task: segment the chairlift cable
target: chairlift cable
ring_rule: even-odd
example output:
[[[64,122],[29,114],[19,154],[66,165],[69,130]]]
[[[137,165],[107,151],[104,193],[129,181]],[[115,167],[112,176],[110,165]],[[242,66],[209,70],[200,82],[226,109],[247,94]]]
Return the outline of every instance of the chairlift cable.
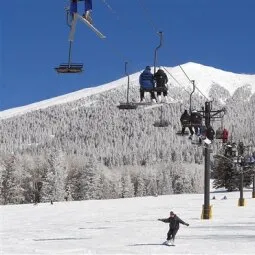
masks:
[[[158,33],[159,30],[155,24],[155,23],[151,17],[151,16],[148,10],[145,6],[145,4],[141,1],[143,0],[138,0],[138,2],[139,2],[141,6],[144,11],[145,15],[146,13],[148,24],[149,22],[155,32]]]
[[[190,96],[190,92],[186,90],[184,86],[182,85],[181,84],[168,70],[164,67],[163,68],[173,79],[177,84],[185,90],[185,92],[187,92]]]
[[[112,7],[106,0],[102,0],[103,3],[111,13],[117,16],[117,19],[120,19],[118,13],[117,15],[117,11],[114,9]]]
[[[180,64],[179,66],[189,81],[193,86],[192,80],[188,77],[188,76],[186,72],[184,70]],[[195,87],[208,102],[209,100],[199,89],[195,84]]]

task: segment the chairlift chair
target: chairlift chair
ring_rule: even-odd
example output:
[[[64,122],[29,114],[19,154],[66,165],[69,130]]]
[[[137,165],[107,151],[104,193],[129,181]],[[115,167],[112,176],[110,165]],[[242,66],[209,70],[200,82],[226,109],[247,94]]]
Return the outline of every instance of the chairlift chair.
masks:
[[[155,88],[147,89],[143,88],[142,90],[145,92],[165,92],[169,89],[166,87],[153,87]]]
[[[120,103],[117,107],[121,110],[130,110],[137,109],[138,106],[136,104],[128,102],[120,102]]]
[[[120,102],[120,103],[117,107],[121,110],[133,110],[137,109],[138,106],[134,103],[133,102],[129,102],[129,95],[130,81],[129,74],[127,72],[127,66],[128,62],[125,62],[125,73],[127,77],[127,96],[126,94],[127,101],[125,102]]]
[[[184,135],[181,130],[180,130],[176,132],[177,135],[184,136],[188,136],[189,135],[189,131],[184,131]]]
[[[83,64],[79,63],[74,63],[70,64],[66,63],[68,64],[61,64],[57,67],[54,69],[58,72],[56,73],[81,73],[83,70]]]

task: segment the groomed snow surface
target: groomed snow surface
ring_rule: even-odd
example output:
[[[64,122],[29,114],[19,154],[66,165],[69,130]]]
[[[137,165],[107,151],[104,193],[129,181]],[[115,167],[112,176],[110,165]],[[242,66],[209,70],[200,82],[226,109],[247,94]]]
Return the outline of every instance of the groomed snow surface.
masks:
[[[200,220],[204,195],[199,194],[163,195],[165,196],[95,201],[58,202],[52,205],[48,203],[21,205],[0,206],[1,222],[1,242],[0,254],[105,254],[228,254],[255,254],[255,199],[251,199],[251,189],[244,192],[247,203],[245,207],[238,207],[239,192],[227,193],[216,191],[211,193],[211,197],[216,196],[216,200],[210,200],[213,207],[213,220]],[[169,247],[161,244],[165,241],[168,228],[168,224],[158,221],[158,218],[168,217],[170,210],[175,211],[180,218],[189,223],[189,227],[181,225],[175,241],[176,247]],[[221,200],[225,194],[228,200]]]

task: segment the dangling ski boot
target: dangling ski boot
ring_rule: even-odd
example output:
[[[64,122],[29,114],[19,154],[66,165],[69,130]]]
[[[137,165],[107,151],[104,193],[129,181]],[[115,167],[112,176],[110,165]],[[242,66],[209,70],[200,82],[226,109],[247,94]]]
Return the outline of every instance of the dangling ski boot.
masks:
[[[83,18],[87,20],[91,25],[92,23],[92,19],[89,11],[87,11],[84,15],[83,13]]]

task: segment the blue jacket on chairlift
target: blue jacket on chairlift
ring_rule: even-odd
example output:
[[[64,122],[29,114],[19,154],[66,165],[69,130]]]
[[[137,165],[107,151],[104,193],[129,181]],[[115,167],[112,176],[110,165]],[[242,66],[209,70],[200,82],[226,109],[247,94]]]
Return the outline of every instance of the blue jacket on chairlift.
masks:
[[[150,89],[154,88],[154,77],[152,73],[151,74],[151,69],[148,65],[143,72],[141,74],[139,78],[139,82],[142,89]]]

